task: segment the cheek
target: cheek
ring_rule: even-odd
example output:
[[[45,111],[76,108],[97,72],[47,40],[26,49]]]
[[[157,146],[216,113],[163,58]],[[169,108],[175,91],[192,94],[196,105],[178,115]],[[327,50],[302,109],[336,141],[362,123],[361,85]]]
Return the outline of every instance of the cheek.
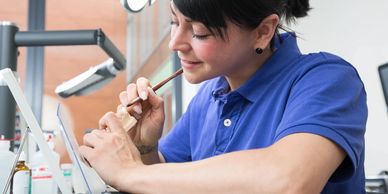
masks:
[[[220,55],[220,47],[215,44],[207,43],[209,44],[203,44],[199,46],[194,46],[193,44],[193,49],[198,58],[204,62],[208,63],[212,63],[216,58],[217,60],[219,53]]]

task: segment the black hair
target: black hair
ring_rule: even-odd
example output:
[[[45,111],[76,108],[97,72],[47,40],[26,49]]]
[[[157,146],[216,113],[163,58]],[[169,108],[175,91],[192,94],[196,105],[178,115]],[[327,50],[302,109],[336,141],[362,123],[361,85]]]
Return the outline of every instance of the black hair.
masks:
[[[223,40],[225,37],[225,31],[227,27],[226,19],[237,25],[244,28],[253,29],[259,25],[263,19],[272,14],[276,14],[287,23],[294,21],[297,18],[306,16],[308,11],[311,9],[309,5],[309,0],[172,0],[174,4],[181,13],[192,20],[203,23],[208,30],[214,35],[220,36]],[[277,27],[287,31],[281,24]]]

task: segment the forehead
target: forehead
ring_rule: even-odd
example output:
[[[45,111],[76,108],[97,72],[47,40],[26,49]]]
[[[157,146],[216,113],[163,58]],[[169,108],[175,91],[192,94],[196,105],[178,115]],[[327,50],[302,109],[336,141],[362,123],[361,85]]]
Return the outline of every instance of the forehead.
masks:
[[[173,16],[180,18],[189,23],[196,25],[200,25],[205,27],[213,32],[215,36],[224,40],[228,40],[230,36],[241,35],[251,31],[253,30],[247,29],[236,24],[227,18],[223,18],[224,25],[220,25],[218,22],[216,25],[218,27],[211,27],[211,25],[206,25],[206,23],[193,19],[183,14],[174,3],[173,1],[170,1],[170,9]]]

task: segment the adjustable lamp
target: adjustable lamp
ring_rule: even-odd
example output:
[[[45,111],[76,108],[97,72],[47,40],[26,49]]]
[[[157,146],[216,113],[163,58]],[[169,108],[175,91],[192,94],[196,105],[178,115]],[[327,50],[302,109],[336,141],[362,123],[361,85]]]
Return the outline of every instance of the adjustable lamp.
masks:
[[[89,94],[99,89],[111,81],[116,75],[120,70],[116,69],[114,60],[110,57],[109,59],[98,65],[91,68],[75,77],[70,80],[63,83],[56,88],[55,93],[61,97],[66,98],[73,95],[80,96]]]
[[[138,12],[142,10],[148,2],[149,5],[151,5],[157,0],[120,0],[120,1],[122,5],[127,11],[132,12]]]
[[[114,78],[118,71],[123,71],[126,67],[126,59],[118,49],[100,29],[90,30],[77,30],[55,31],[20,31],[16,24],[6,21],[0,21],[0,69],[9,68],[13,71],[17,71],[17,65],[18,47],[24,47],[47,46],[63,46],[86,45],[98,45],[110,58],[106,61],[92,68],[73,79],[60,85],[56,90],[58,95],[64,97],[68,97],[72,95],[84,95],[100,88]],[[7,138],[14,138],[16,104],[7,86],[0,81],[0,134]]]

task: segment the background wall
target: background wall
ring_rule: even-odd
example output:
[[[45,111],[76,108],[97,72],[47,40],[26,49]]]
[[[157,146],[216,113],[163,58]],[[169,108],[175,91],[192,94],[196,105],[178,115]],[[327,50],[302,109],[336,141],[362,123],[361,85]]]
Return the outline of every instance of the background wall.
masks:
[[[299,32],[300,37],[299,41],[302,52],[325,51],[329,51],[342,57],[354,65],[357,69],[365,85],[368,97],[369,116],[367,125],[366,140],[366,173],[372,175],[376,174],[381,170],[388,170],[388,119],[387,110],[382,91],[377,69],[378,66],[388,62],[388,27],[387,23],[388,15],[388,1],[384,0],[375,0],[371,1],[357,0],[311,0],[310,2],[313,9],[308,17],[299,20],[296,26],[291,28]]]
[[[93,94],[82,97],[71,97],[67,99],[60,99],[54,92],[55,88],[61,83],[70,79],[91,67],[105,61],[108,57],[97,45],[92,46],[45,47],[45,54],[44,91],[45,95],[55,99],[68,106],[68,108],[73,120],[75,133],[79,142],[82,142],[82,138],[85,129],[98,127],[98,120],[106,111],[115,111],[119,103],[118,96],[121,91],[125,89],[125,72],[120,73],[117,78],[102,89]],[[119,1],[114,1],[106,0],[102,1],[88,0],[68,0],[64,1],[46,1],[46,30],[63,30],[94,29],[101,28],[104,32],[123,54],[125,54],[126,42],[126,35],[127,13],[121,6]],[[7,0],[0,0],[0,21],[11,21],[16,23],[22,32],[27,29],[28,1],[17,0],[13,1]],[[25,74],[25,48],[19,48],[21,53],[18,59],[18,73],[21,78],[21,82],[23,85]],[[56,126],[56,120],[49,117],[47,121],[42,122],[46,126]]]

